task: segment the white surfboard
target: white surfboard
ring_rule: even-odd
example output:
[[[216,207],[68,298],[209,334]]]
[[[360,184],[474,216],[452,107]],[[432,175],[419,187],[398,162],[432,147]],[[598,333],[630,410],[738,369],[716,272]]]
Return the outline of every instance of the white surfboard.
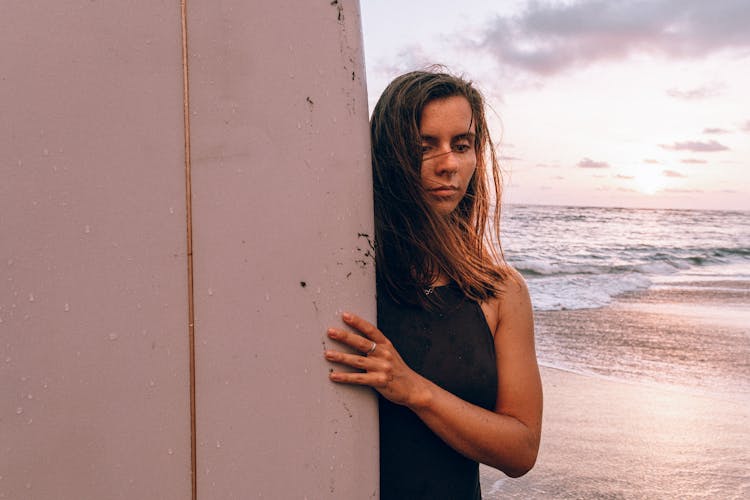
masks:
[[[263,2],[187,0],[184,11],[173,2],[80,2],[6,2],[0,21],[0,170],[0,498],[377,498],[377,417],[375,396],[367,389],[336,386],[327,380],[329,366],[322,357],[326,326],[339,324],[339,312],[348,309],[375,320],[374,275],[371,252],[372,210],[365,77],[357,2]]]

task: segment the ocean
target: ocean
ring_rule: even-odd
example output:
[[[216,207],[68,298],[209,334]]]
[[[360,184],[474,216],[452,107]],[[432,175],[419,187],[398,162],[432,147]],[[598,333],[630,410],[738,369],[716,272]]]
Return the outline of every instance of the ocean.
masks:
[[[484,499],[728,499],[750,499],[750,282],[750,212],[681,210],[652,210],[513,205],[504,209],[502,231],[505,258],[526,277],[534,307],[536,344],[544,389],[544,411],[541,447],[535,468],[520,479],[510,479],[487,465],[480,468]]]
[[[537,332],[537,349],[541,364],[586,374],[645,382],[665,383],[709,393],[714,392],[750,400],[750,212],[513,205],[504,208],[501,232],[505,258],[526,277],[536,315],[551,311],[575,311],[591,315],[604,306],[637,307],[646,315],[668,313],[685,318],[686,326],[667,338],[661,337],[658,329],[629,328],[625,325],[614,325],[605,331],[569,332],[552,329]],[[707,316],[714,320],[710,329],[700,327]]]

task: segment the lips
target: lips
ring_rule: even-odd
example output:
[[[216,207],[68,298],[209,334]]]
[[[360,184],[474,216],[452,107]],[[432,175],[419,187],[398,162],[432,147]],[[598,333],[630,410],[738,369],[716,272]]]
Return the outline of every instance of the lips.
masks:
[[[457,193],[459,189],[457,186],[445,185],[441,185],[435,187],[428,190],[430,194],[441,197],[446,197],[451,196]]]

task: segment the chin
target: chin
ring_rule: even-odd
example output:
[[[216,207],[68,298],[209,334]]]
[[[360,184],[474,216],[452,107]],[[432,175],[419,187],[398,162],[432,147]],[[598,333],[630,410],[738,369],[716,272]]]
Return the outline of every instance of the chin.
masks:
[[[430,207],[436,214],[446,217],[453,213],[458,207],[464,195],[460,196],[440,197],[432,197],[427,200]]]
[[[439,205],[433,206],[434,212],[441,216],[446,217],[453,213],[457,207],[457,205],[449,204],[447,205]]]

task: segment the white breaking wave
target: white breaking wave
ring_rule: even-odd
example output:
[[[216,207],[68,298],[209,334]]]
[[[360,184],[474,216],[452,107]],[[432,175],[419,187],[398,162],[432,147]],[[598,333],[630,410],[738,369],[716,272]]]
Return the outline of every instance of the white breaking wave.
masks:
[[[503,236],[506,259],[527,279],[535,310],[581,309],[603,307],[620,294],[646,289],[655,283],[693,279],[698,275],[715,276],[750,275],[750,213],[735,212],[641,210],[569,207],[514,206],[505,214]]]
[[[583,309],[601,307],[607,305],[618,295],[628,292],[647,289],[652,283],[650,279],[644,275],[632,273],[634,274],[610,275],[595,275],[563,276],[532,278],[527,279],[534,309],[542,311],[550,310]]]

